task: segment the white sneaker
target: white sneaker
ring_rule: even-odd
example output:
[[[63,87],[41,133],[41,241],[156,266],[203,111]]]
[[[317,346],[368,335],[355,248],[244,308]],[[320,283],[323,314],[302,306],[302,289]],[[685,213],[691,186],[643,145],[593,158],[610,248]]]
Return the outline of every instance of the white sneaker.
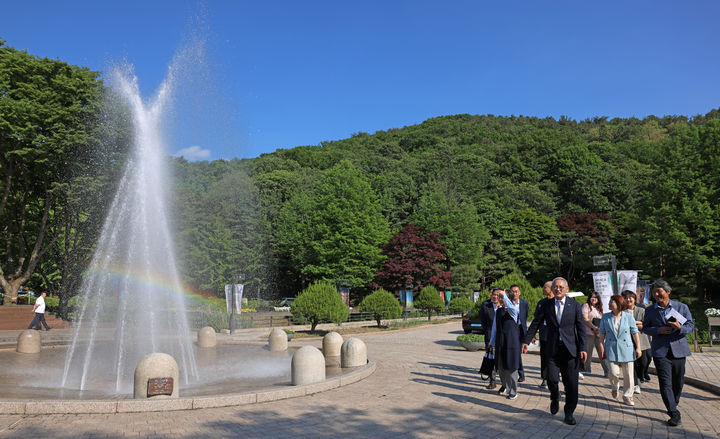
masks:
[[[584,373],[579,373],[578,377],[579,377],[580,380],[583,380],[585,378],[583,374]]]
[[[640,385],[635,385],[634,388],[634,393],[637,394],[641,394],[641,389]]]

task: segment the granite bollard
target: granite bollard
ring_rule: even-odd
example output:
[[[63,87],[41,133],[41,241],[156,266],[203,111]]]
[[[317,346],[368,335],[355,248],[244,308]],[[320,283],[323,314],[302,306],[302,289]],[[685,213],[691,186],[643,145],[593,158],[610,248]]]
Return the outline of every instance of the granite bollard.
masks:
[[[367,349],[365,343],[361,340],[357,338],[349,338],[341,345],[341,367],[343,368],[363,366],[367,363]]]
[[[21,332],[18,337],[16,350],[20,353],[39,353],[41,350],[41,336],[39,331],[29,329]]]
[[[326,366],[340,366],[341,347],[343,343],[343,338],[338,332],[328,332],[323,338],[323,353],[325,357]]]
[[[343,343],[343,338],[339,333],[335,332],[328,332],[323,338],[323,353],[325,357],[339,357],[341,354],[341,347]]]
[[[139,363],[135,370],[134,379],[134,399],[144,399],[151,398],[156,399],[175,398],[179,398],[179,371],[178,364],[172,356],[164,353],[153,353],[144,357]]]
[[[303,346],[295,352],[292,358],[291,365],[292,385],[296,386],[310,384],[324,381],[326,376],[325,371],[325,359],[320,350],[312,346]]]
[[[270,333],[268,338],[269,346],[270,351],[286,351],[288,347],[287,333],[281,329],[275,327]]]
[[[198,331],[198,346],[202,348],[206,348],[215,347],[217,343],[216,338],[216,331],[211,327],[207,326],[202,328]]]

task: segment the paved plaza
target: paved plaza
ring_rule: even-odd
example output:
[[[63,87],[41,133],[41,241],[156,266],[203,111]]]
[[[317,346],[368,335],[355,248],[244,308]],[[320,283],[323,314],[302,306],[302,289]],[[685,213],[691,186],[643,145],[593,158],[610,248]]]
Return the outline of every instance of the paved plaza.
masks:
[[[707,391],[687,384],[679,407],[684,418],[680,427],[666,427],[667,418],[657,387],[656,377],[643,387],[642,395],[635,395],[635,408],[611,400],[607,379],[593,375],[580,382],[580,400],[575,415],[578,423],[575,427],[563,424],[562,411],[553,417],[549,413],[549,400],[547,390],[539,388],[539,355],[523,355],[528,378],[519,388],[519,399],[512,401],[486,389],[477,372],[483,352],[467,352],[456,344],[455,337],[461,333],[459,320],[412,329],[357,336],[367,343],[369,357],[378,363],[375,373],[363,381],[310,396],[245,406],[170,412],[93,415],[44,415],[40,416],[0,415],[0,437],[54,437],[59,438],[104,437],[283,438],[433,438],[437,437],[478,438],[628,438],[720,438],[720,383],[720,353],[694,353],[688,362],[688,375],[710,384]],[[304,341],[320,348],[321,339]]]

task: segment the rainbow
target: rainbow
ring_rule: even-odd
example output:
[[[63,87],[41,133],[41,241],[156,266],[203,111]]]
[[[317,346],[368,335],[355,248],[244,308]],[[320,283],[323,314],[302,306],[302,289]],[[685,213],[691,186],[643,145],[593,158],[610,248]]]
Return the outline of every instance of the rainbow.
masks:
[[[205,305],[219,307],[221,300],[224,305],[224,300],[216,296],[209,292],[201,290],[185,283],[179,282],[180,289],[175,288],[175,282],[170,278],[161,273],[149,273],[132,268],[119,265],[112,265],[103,270],[96,267],[92,267],[85,272],[85,277],[95,276],[107,279],[112,286],[113,284],[112,293],[118,295],[118,289],[121,282],[139,287],[145,287],[169,296],[180,296],[190,303],[197,305]]]

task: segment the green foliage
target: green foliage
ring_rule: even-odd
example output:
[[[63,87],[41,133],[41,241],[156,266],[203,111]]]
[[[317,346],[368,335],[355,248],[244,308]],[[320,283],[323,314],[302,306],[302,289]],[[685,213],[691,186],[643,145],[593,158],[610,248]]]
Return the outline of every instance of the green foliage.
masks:
[[[217,307],[209,305],[205,305],[197,309],[197,311],[202,313],[202,321],[205,326],[210,326],[217,332],[223,329],[229,329],[229,315],[225,309],[221,309]]]
[[[439,294],[438,290],[432,286],[425,286],[420,292],[417,297],[414,298],[413,305],[416,308],[428,311],[428,320],[431,320],[432,311],[439,312],[444,308],[444,301]]]
[[[482,291],[514,271],[530,283],[522,288],[526,301],[536,302],[531,287],[562,274],[576,291],[592,290],[590,256],[615,253],[620,268],[640,269],[647,278],[668,278],[677,293],[709,301],[720,292],[720,119],[720,111],[714,109],[705,115],[612,119],[598,117],[582,121],[549,118],[454,115],[429,119],[420,124],[290,149],[281,149],[254,159],[192,163],[173,158],[175,214],[180,235],[177,258],[186,282],[219,297],[235,273],[245,274],[245,296],[266,299],[291,296],[315,280],[349,281],[355,298],[369,292],[369,284],[378,269],[402,275],[383,287],[394,291],[408,284],[444,286],[450,280],[454,292]],[[126,109],[100,81],[98,72],[18,51],[0,42],[0,262],[0,284],[10,298],[21,284],[51,292],[65,307],[77,291],[111,197],[106,197],[118,177],[132,133]],[[432,283],[428,277],[389,265],[380,251],[394,232],[411,223],[421,226],[426,234],[436,233],[444,248]],[[100,110],[100,102],[114,100],[113,111]]]
[[[58,306],[60,301],[59,299],[60,298],[47,296],[46,298],[45,296],[45,301],[46,307],[56,307]],[[32,305],[33,305],[37,302],[37,297],[28,297],[27,304]]]
[[[474,304],[471,300],[464,296],[459,296],[461,297],[456,297],[451,300],[448,305],[448,310],[453,313],[459,314],[463,314],[463,315],[473,308]]]
[[[425,233],[437,233],[447,250],[446,268],[456,265],[476,265],[478,261],[478,248],[482,246],[489,237],[488,231],[483,228],[475,206],[466,200],[450,185],[444,181],[431,181],[426,188],[409,220],[409,222],[421,227]]]
[[[298,295],[298,296],[291,306],[291,312],[293,316],[303,320],[309,321],[311,325],[311,331],[314,331],[318,323],[322,321],[330,321],[336,324],[347,320],[349,314],[349,310],[342,301],[341,297],[332,283],[325,281],[319,281],[312,284]]]
[[[402,311],[402,307],[399,302],[393,294],[383,289],[379,289],[364,298],[359,306],[360,312],[372,312],[379,328],[382,320],[380,319],[394,319],[400,317]]]
[[[122,142],[111,142],[106,159],[95,153],[105,145],[98,140],[104,130],[99,122],[104,115],[99,109],[104,92],[98,73],[57,60],[36,57],[8,46],[0,39],[0,260],[4,261],[0,271],[0,286],[12,298],[20,286],[29,281],[39,266],[44,263],[42,273],[48,275],[41,282],[45,288],[60,294],[63,301],[67,301],[74,285],[68,278],[80,279],[78,273],[70,273],[71,267],[62,264],[60,260],[82,267],[87,260],[88,246],[92,246],[96,228],[87,226],[86,221],[92,213],[91,221],[102,221],[102,209],[108,201],[81,207],[76,202],[81,191],[83,187],[102,191],[102,185],[97,183],[115,160],[112,149],[121,146]]]
[[[484,342],[484,336],[479,334],[463,334],[458,336],[457,335],[456,341],[471,342]]]
[[[532,316],[538,301],[544,298],[542,291],[542,287],[533,287],[527,279],[520,273],[515,272],[506,275],[497,281],[496,285],[501,288],[508,289],[515,284],[519,286],[521,291],[521,299],[526,300],[529,305],[529,314],[528,318],[532,318]]]

